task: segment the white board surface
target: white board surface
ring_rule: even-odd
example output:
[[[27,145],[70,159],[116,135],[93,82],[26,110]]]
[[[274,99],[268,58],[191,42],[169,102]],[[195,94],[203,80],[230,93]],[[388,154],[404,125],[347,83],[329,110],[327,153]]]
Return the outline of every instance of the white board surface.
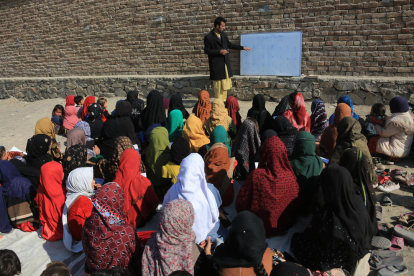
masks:
[[[295,32],[283,32],[265,33],[243,34],[241,36],[241,45],[252,48],[251,52],[241,51],[240,60],[241,75],[261,75],[284,76],[301,76],[302,40],[302,31],[297,31]]]

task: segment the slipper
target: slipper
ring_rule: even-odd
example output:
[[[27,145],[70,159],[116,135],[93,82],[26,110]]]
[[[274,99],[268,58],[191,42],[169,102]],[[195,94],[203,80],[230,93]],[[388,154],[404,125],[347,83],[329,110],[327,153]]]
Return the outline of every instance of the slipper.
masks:
[[[392,204],[391,195],[387,193],[388,194],[384,194],[382,200],[381,205],[386,206],[391,206]]]
[[[372,239],[371,244],[373,247],[380,249],[386,249],[390,248],[392,244],[391,241],[384,237],[376,236],[375,235]]]
[[[373,250],[372,253],[377,256],[378,256],[383,259],[386,258],[391,258],[396,256],[396,253],[394,251],[384,250]]]
[[[405,273],[409,271],[408,270],[405,266],[399,265],[393,265],[395,266],[391,266],[385,267],[383,268],[378,271],[378,275],[383,276],[392,276]]]
[[[377,221],[381,221],[382,219],[382,207],[378,205],[376,205],[376,217]]]
[[[396,265],[400,265],[404,264],[404,261],[402,257],[398,256],[390,257],[392,258],[383,259],[380,257],[373,254],[370,258],[369,260],[369,264],[372,269],[374,270],[378,270],[384,267]]]
[[[391,244],[392,244],[389,248],[390,250],[395,251],[399,251],[403,249],[404,247],[404,239],[400,237],[396,236],[393,236],[391,240]]]
[[[410,227],[404,227],[401,225],[396,225],[394,228],[394,233],[399,236],[406,240],[410,245],[414,245],[414,225],[413,225]]]

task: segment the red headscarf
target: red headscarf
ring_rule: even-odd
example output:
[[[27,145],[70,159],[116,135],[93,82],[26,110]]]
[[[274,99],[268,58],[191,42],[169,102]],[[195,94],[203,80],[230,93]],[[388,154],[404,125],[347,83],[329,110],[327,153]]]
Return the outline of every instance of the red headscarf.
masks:
[[[74,95],[69,95],[69,97],[68,95],[66,99],[66,103],[65,107],[70,106],[74,106],[75,104],[74,99]]]
[[[95,97],[93,96],[89,96],[85,99],[82,112],[82,119],[83,119],[87,116],[88,112],[88,108],[91,104],[95,103]]]
[[[309,115],[306,110],[304,99],[301,93],[298,92],[295,97],[295,100],[293,106],[288,110],[283,113],[283,117],[284,116],[289,119],[289,120],[294,127],[298,129],[298,131],[305,131],[310,132],[311,126],[311,120]]]
[[[236,98],[232,96],[229,96],[226,101],[225,106],[228,110],[228,114],[230,118],[231,117],[233,121],[233,123],[238,129],[241,125],[241,117],[239,113],[240,108],[238,102]]]
[[[208,91],[204,90],[200,91],[198,98],[200,98],[194,107],[192,112],[199,118],[201,119],[203,125],[210,116],[211,111],[212,107],[210,100],[210,96]]]
[[[258,168],[249,174],[237,197],[236,208],[238,213],[242,211],[247,210],[253,213],[262,219],[265,227],[267,236],[282,235],[294,224],[301,208],[299,193],[299,186],[288,159],[286,147],[279,137],[274,136],[267,139],[263,145]]]
[[[57,162],[48,162],[41,167],[40,182],[35,200],[37,203],[39,209],[40,221],[43,226],[41,236],[47,240],[54,241],[62,239],[63,235],[62,214],[66,198],[64,189],[62,184],[63,174],[63,168],[61,164]]]
[[[122,154],[120,161],[119,168],[114,178],[114,182],[119,183],[125,194],[125,199],[124,210],[127,217],[127,222],[132,224],[136,229],[142,219],[144,219],[155,210],[158,205],[159,200],[149,180],[145,177],[141,175],[140,168],[140,163],[141,159],[139,153],[134,149],[126,149]]]

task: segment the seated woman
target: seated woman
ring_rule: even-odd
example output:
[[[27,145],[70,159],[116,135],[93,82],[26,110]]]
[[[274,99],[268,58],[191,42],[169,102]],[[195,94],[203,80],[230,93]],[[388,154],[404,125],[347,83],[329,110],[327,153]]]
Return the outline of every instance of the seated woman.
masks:
[[[227,132],[223,126],[219,125],[214,128],[210,135],[210,143],[205,145],[200,148],[198,152],[203,158],[213,145],[217,143],[221,143],[223,144],[227,147],[229,158],[231,155],[231,151],[229,146],[227,143]]]
[[[48,152],[52,157],[53,161],[62,162],[64,154],[60,152],[60,144],[57,143],[56,138],[56,134],[54,130],[54,126],[50,119],[46,117],[37,121],[35,128],[35,135],[40,134],[44,134],[50,137],[52,141],[52,145]]]
[[[179,93],[172,95],[169,102],[168,115],[169,118],[171,111],[176,110],[180,110],[182,114],[183,119],[188,119],[189,115],[183,104],[182,97],[180,93]]]
[[[190,152],[193,153],[197,153],[200,148],[206,144],[210,143],[210,141],[205,134],[203,127],[202,121],[197,117],[191,114],[186,122],[182,132],[184,138],[188,141],[190,148]]]
[[[168,121],[168,123],[166,127],[168,131],[169,135],[169,140],[170,142],[174,142],[176,138],[181,137],[182,137],[182,132],[184,125],[182,112],[178,109],[176,109],[169,112]]]
[[[298,131],[306,131],[310,132],[311,130],[311,120],[309,114],[307,113],[305,104],[304,99],[301,93],[300,92],[296,92],[289,95],[289,103],[290,109],[284,112],[283,114],[291,123]]]
[[[92,198],[93,207],[91,216],[85,222],[82,234],[82,243],[86,258],[85,267],[85,274],[88,275],[98,270],[104,269],[108,269],[116,267],[129,269],[134,275],[140,271],[138,267],[140,263],[139,256],[140,244],[134,228],[131,224],[127,223],[127,219],[124,213],[124,206],[125,196],[123,190],[117,183],[111,182],[100,187]]]
[[[67,194],[62,216],[63,232],[63,241],[66,248],[67,249],[76,253],[83,251],[82,242],[82,230],[85,223],[86,219],[90,217],[93,208],[91,198],[94,194],[95,187],[100,187],[100,185],[95,183],[93,176],[93,168],[77,168],[70,173],[66,184]]]
[[[210,136],[214,129],[219,125],[223,126],[227,133],[227,144],[231,146],[232,144],[232,140],[236,134],[237,130],[236,126],[233,123],[232,118],[228,116],[228,112],[224,104],[223,100],[217,99],[213,102],[210,116],[207,120],[204,125],[205,130],[207,135]]]
[[[201,121],[203,125],[210,116],[211,111],[212,107],[211,105],[209,92],[205,90],[201,90],[198,96],[198,101],[195,105],[192,111]]]
[[[86,136],[84,131],[80,128],[75,128],[71,130],[70,130],[67,135],[67,146],[66,148],[68,149],[73,146],[78,145],[86,145]]]
[[[289,163],[286,148],[281,140],[277,137],[272,137],[267,139],[263,146],[262,153],[258,167],[248,176],[237,197],[236,206],[236,210],[239,212],[247,210],[255,214],[262,219],[266,230],[266,235],[269,237],[277,235],[284,235],[288,230],[296,221],[302,206],[302,199],[299,195],[299,186],[296,180],[296,177]]]
[[[324,103],[322,100],[318,99],[314,101],[313,100],[311,107],[311,113],[310,117],[311,123],[311,129],[310,133],[315,137],[316,142],[320,142],[323,133],[328,126],[328,121]]]
[[[283,97],[277,106],[276,106],[274,111],[272,115],[273,118],[279,116],[283,115],[283,113],[287,111],[289,108],[289,95],[287,95]]]
[[[43,165],[47,163],[52,161],[52,157],[49,153],[52,143],[52,141],[49,136],[42,134],[36,134],[32,138],[28,140],[26,149],[27,155],[26,160],[26,164],[38,170],[40,170]]]
[[[54,241],[61,240],[63,236],[62,214],[65,202],[65,189],[62,185],[63,173],[62,165],[57,162],[50,162],[41,167],[41,174],[40,183],[35,200],[38,205],[41,225],[43,226],[41,234],[43,238],[49,241]]]
[[[116,123],[118,127],[119,135],[120,136],[125,136],[129,138],[131,140],[132,144],[138,146],[140,143],[136,133],[135,132],[135,128],[131,118],[132,114],[132,108],[131,104],[127,101],[121,101],[123,102],[119,103],[116,109],[115,116]]]
[[[321,201],[324,201],[324,205],[319,209],[312,219],[311,227],[306,229],[304,233],[297,233],[293,235],[291,243],[291,248],[300,264],[312,270],[326,271],[335,268],[343,268],[350,272],[354,269],[358,260],[367,254],[371,248],[371,242],[374,232],[369,215],[360,196],[356,194],[352,178],[348,170],[336,164],[332,164],[321,173]]]
[[[89,125],[90,129],[90,136],[93,140],[94,138],[95,144],[96,144],[101,136],[102,130],[104,123],[102,119],[102,115],[103,111],[101,107],[96,103],[92,103],[88,108],[88,117],[86,121]]]
[[[286,117],[282,116],[277,116],[274,120],[272,124],[273,129],[284,144],[287,150],[288,156],[292,154],[297,134],[298,134],[298,130],[292,125]]]
[[[392,115],[386,120],[385,127],[381,127],[379,124],[375,125],[375,129],[379,136],[372,137],[369,142],[370,152],[384,154],[393,158],[403,158],[409,155],[413,140],[414,126],[414,122],[409,108],[408,101],[404,98],[400,96],[392,98],[389,104]]]
[[[160,124],[163,126],[165,126],[167,122],[165,112],[163,101],[163,98],[160,92],[156,90],[152,90],[148,95],[146,100],[147,105],[142,112],[140,118],[139,117],[140,123],[140,128],[145,132],[147,128],[154,124]]]
[[[263,95],[262,94],[258,94],[254,96],[253,101],[252,108],[248,110],[247,117],[255,119],[257,121],[259,128],[259,132],[261,136],[266,130],[270,128],[271,124],[272,118],[270,114],[266,109],[265,104],[265,99]]]
[[[357,120],[359,121],[360,117],[354,112],[353,107],[353,102],[352,98],[346,95],[344,95],[340,97],[337,102],[338,106],[340,103],[344,103],[346,104],[350,107],[351,111],[351,116]],[[335,124],[334,123],[336,114],[334,112],[329,118],[329,125]]]
[[[231,116],[234,125],[235,125],[237,130],[241,127],[242,123],[240,114],[239,112],[240,108],[238,102],[236,98],[232,96],[229,96],[226,101],[225,106],[228,111],[228,114],[230,118]]]
[[[213,236],[217,235],[217,233],[209,233],[216,225],[220,223],[218,218],[219,214],[217,202],[207,183],[204,170],[204,162],[200,155],[193,153],[181,161],[180,172],[177,178],[178,180],[167,192],[164,198],[163,206],[165,206],[167,203],[176,199],[185,199],[191,202],[194,208],[195,216],[195,222],[192,228],[196,235],[196,240],[194,241],[198,244],[206,240],[208,235]]]
[[[255,169],[255,156],[256,152],[260,149],[261,145],[261,141],[259,135],[259,131],[257,123],[254,119],[250,118],[246,118],[243,122],[242,126],[238,132],[233,144],[232,151],[232,156],[234,156],[237,162],[234,175],[235,179],[245,180],[249,173]]]
[[[189,145],[187,141],[184,137],[177,137],[174,143],[172,144],[170,153],[171,157],[171,161],[170,161],[165,165],[162,168],[162,177],[164,178],[171,179],[172,184],[175,184],[177,181],[177,177],[179,173],[181,161],[185,158],[190,154],[190,150]]]
[[[120,137],[118,126],[115,119],[113,118],[109,118],[103,125],[101,134],[99,140],[98,138],[97,144],[99,147],[101,151],[101,155],[106,159],[108,159],[112,157],[116,146],[115,143],[117,138]]]
[[[77,129],[81,129],[85,132],[84,133],[86,140],[86,144],[85,144],[89,150],[93,150],[93,148],[95,144],[94,140],[91,136],[91,130],[90,126],[87,122],[83,121],[79,121],[75,126],[74,128]]]
[[[86,120],[88,115],[88,107],[96,102],[95,96],[88,96],[84,101],[82,109],[82,120]]]
[[[138,152],[134,149],[126,149],[122,154],[117,172],[114,179],[114,182],[119,183],[124,192],[124,209],[127,219],[127,223],[132,224],[134,228],[139,228],[145,225],[146,221],[150,219],[158,206],[159,200],[149,180],[145,177],[141,175],[140,166],[141,158]]]
[[[334,123],[328,126],[323,133],[321,137],[320,144],[317,151],[319,155],[325,158],[330,159],[333,153],[336,143],[338,135],[338,126],[343,118],[351,116],[351,109],[346,103],[341,103],[336,106],[335,112],[336,116],[335,117]]]

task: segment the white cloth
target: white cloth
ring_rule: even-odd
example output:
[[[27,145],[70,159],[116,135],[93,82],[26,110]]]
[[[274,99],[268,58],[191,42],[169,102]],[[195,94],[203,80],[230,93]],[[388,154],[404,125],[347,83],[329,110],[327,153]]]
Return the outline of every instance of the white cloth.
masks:
[[[204,169],[204,162],[201,156],[197,153],[193,153],[181,161],[179,173],[177,177],[177,182],[168,191],[164,198],[163,207],[169,202],[176,199],[186,199],[192,203],[195,213],[195,220],[192,228],[196,235],[196,240],[194,241],[198,244],[205,240],[208,234],[213,228],[218,220],[219,214],[218,207],[214,196],[207,186]]]
[[[66,199],[62,216],[62,221],[64,233],[63,234],[63,241],[66,248],[70,251],[77,253],[83,250],[82,242],[80,241],[73,240],[72,236],[69,229],[68,222],[68,209],[74,202],[79,196],[85,196],[91,198],[94,194],[94,190],[92,186],[93,176],[93,167],[84,167],[82,168],[78,168],[74,170],[69,174],[66,185],[67,190]]]

